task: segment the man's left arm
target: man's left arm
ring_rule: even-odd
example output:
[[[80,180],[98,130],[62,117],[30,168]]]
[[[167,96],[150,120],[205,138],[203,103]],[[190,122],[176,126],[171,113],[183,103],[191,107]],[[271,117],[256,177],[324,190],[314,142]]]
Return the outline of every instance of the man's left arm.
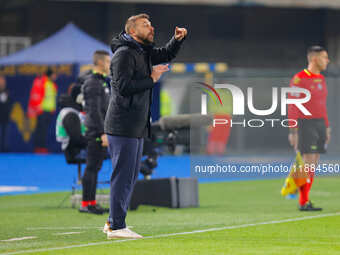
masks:
[[[331,129],[332,128],[328,127],[326,129],[326,142],[324,143],[329,144],[330,143],[331,137]]]
[[[175,32],[175,34],[171,39],[166,45],[165,47],[158,48],[154,48],[151,52],[151,59],[152,65],[155,65],[168,62],[175,58],[187,34],[187,30],[184,28],[180,28],[176,27]]]
[[[329,144],[331,137],[331,129],[329,125],[329,123],[328,114],[326,113],[325,117],[324,117],[326,129],[326,142],[324,143]]]
[[[324,102],[326,106],[326,110],[324,114],[324,118],[326,129],[326,139],[325,143],[328,145],[330,143],[331,137],[331,129],[328,116],[327,103],[327,101]],[[324,80],[324,84],[325,84],[324,88],[326,88],[326,81]],[[324,79],[326,78],[322,78]]]

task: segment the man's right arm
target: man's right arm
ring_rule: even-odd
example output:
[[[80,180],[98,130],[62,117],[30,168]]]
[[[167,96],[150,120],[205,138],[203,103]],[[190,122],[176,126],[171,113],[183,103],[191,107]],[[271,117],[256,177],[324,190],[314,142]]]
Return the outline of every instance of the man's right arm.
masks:
[[[296,150],[298,149],[298,132],[297,128],[290,128],[288,138],[288,140],[291,146]]]
[[[295,105],[289,104],[288,107],[288,112],[289,126],[292,126],[289,128],[289,132],[288,139],[290,144],[296,151],[298,148],[298,129],[297,122],[300,114],[299,110]],[[295,75],[291,81],[290,83],[290,87],[300,87],[302,86],[302,82],[298,75]],[[297,98],[301,96],[290,93],[289,92],[288,97],[289,98]]]
[[[163,47],[159,48],[154,48],[151,52],[151,56],[152,64],[155,65],[168,62],[175,58],[180,49],[183,42],[184,42],[185,38],[184,38],[180,40],[176,40],[173,36],[168,43]]]
[[[300,112],[298,108],[293,104],[289,104],[288,107],[288,119],[293,120],[295,121],[289,121],[289,126],[296,126],[292,129],[296,129],[297,127],[297,120],[298,120],[300,116]],[[290,83],[290,88],[299,87],[303,87],[302,84],[303,81],[297,76],[299,75],[295,75],[292,79]],[[303,96],[299,93],[288,93],[288,98],[291,99],[301,98]]]

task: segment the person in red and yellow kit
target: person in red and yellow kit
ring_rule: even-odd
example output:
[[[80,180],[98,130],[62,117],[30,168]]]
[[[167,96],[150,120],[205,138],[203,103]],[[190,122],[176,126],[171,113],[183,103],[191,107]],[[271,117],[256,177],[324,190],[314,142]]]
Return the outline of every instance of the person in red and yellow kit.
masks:
[[[297,121],[297,126],[290,129],[288,140],[295,150],[300,150],[303,157],[304,163],[304,168],[307,173],[307,182],[299,188],[300,193],[299,206],[299,211],[319,211],[323,209],[314,207],[309,198],[309,193],[313,182],[315,171],[313,171],[317,166],[320,157],[320,153],[325,153],[327,145],[330,140],[330,130],[326,104],[327,100],[327,88],[325,79],[321,72],[326,70],[329,60],[327,51],[322,46],[312,46],[307,50],[308,67],[295,75],[291,81],[290,87],[297,87],[306,89],[311,92],[311,97],[309,101],[303,105],[312,115],[305,115],[294,105],[288,105],[288,118]],[[305,96],[300,93],[290,93],[288,98],[301,98]]]
[[[34,151],[37,153],[48,153],[47,147],[47,143],[48,129],[54,113],[56,109],[57,86],[55,82],[57,78],[56,74],[52,69],[48,69],[44,75],[36,77],[33,82],[33,85],[30,94],[29,102],[28,107],[28,118],[37,118],[37,125],[34,136]]]

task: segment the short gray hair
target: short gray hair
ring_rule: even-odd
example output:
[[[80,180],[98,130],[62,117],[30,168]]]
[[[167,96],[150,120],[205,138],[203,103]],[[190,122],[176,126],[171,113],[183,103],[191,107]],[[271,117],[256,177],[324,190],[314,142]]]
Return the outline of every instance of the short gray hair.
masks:
[[[135,26],[136,21],[140,19],[144,18],[149,20],[150,18],[151,17],[147,14],[144,13],[140,14],[129,17],[127,21],[126,22],[125,27],[125,31],[128,35],[130,33],[130,29]]]

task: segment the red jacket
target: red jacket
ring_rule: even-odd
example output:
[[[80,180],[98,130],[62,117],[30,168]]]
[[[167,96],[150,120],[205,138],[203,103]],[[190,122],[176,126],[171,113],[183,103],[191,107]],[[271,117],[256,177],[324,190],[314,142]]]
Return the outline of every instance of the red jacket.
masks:
[[[45,84],[48,79],[49,78],[45,75],[43,76],[39,76],[34,79],[32,89],[31,89],[29,101],[28,106],[28,111],[27,113],[29,118],[33,118],[38,116],[38,115],[42,114],[41,104],[45,96]],[[53,81],[53,85],[57,91],[57,86]]]
[[[324,118],[326,127],[328,127],[329,123],[327,111],[327,94],[328,94],[326,82],[324,76],[321,74],[314,74],[305,69],[300,72],[296,74],[293,78],[290,83],[290,87],[297,87],[306,89],[311,92],[311,99],[307,102],[303,104],[306,109],[312,114],[310,115],[305,115],[294,105],[288,105],[288,118],[296,120],[299,119],[311,119]],[[288,96],[290,98],[303,98],[305,94],[297,93],[289,93]],[[295,124],[293,122],[289,124],[292,126]]]

